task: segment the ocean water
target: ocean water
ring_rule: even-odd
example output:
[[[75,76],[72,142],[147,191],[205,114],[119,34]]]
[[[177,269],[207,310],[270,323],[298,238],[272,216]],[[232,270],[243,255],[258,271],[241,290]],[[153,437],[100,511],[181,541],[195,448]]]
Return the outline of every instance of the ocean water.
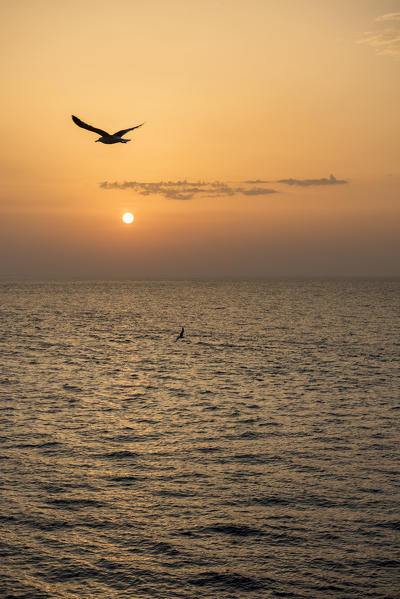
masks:
[[[1,421],[0,596],[14,599],[255,598],[400,598],[400,467],[399,456],[400,376],[400,281],[346,280],[290,281],[192,282],[4,282],[0,284],[0,417]],[[185,339],[174,342],[181,326],[185,326]]]

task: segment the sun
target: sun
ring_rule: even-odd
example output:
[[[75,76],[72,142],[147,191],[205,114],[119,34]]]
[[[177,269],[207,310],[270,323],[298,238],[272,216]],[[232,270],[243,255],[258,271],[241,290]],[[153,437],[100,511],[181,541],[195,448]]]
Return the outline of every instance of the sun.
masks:
[[[122,217],[122,221],[126,224],[131,224],[134,220],[134,216],[132,213],[128,212],[125,212]]]

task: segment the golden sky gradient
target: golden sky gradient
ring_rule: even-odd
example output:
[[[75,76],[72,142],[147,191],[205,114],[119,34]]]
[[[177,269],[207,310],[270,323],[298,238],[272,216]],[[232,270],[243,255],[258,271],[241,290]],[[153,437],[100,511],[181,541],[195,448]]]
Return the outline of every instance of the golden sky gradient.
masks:
[[[0,277],[12,277],[143,277],[357,275],[400,275],[400,0],[202,0],[92,1],[4,0],[0,8],[2,49],[0,237]],[[198,192],[186,200],[170,198],[158,192],[160,182],[184,181],[207,183],[217,181],[233,190],[230,195]],[[145,122],[145,126],[127,135],[131,142],[109,146],[93,142],[98,136],[73,125],[71,114],[110,132]],[[100,187],[103,182],[152,182],[156,191],[142,196],[137,187]],[[133,225],[123,225],[121,215],[128,210],[136,216]],[[256,189],[273,189],[275,193],[250,192]],[[332,183],[331,173],[344,184]]]

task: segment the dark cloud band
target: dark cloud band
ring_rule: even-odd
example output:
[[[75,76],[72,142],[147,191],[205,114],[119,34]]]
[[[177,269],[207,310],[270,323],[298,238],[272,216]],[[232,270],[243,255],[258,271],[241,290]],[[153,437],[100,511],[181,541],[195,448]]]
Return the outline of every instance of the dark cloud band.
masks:
[[[142,196],[158,195],[167,199],[182,200],[190,200],[197,197],[212,198],[227,197],[236,195],[253,196],[265,196],[279,192],[275,189],[263,185],[269,181],[258,179],[254,180],[250,180],[234,185],[226,182],[218,181],[207,182],[203,181],[199,181],[191,182],[186,180],[170,181],[148,182],[131,181],[117,182],[111,182],[105,181],[99,184],[102,189],[110,189],[131,190]],[[316,186],[330,186],[347,184],[347,181],[337,179],[331,174],[329,178],[313,179],[280,179],[274,183],[303,187]]]

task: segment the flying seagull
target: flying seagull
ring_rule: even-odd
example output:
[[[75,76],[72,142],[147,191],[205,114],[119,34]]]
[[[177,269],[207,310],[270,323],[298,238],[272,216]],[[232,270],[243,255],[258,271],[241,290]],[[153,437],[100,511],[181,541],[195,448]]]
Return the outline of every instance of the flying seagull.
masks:
[[[72,119],[75,124],[80,127],[101,135],[102,136],[98,139],[94,141],[99,142],[106,144],[125,143],[131,140],[121,138],[128,132],[141,127],[144,123],[133,127],[118,131],[114,134],[110,134],[103,130],[92,126],[87,124],[82,121],[76,116],[72,115]]]
[[[175,342],[184,337],[184,328],[183,326],[180,333],[175,340]]]

